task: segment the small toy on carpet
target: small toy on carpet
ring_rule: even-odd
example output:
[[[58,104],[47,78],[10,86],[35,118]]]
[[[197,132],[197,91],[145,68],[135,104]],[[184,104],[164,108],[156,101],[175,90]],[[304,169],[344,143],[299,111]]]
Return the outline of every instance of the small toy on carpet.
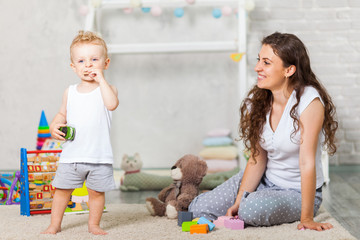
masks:
[[[193,213],[191,212],[179,211],[178,214],[178,226],[181,226],[183,232],[190,232],[190,234],[196,233],[201,234],[206,234],[210,231],[211,231],[215,228],[215,224],[211,221],[203,217],[192,219]]]
[[[193,233],[202,234],[207,234],[209,231],[209,226],[206,224],[198,224],[190,226],[190,234],[195,234]]]
[[[191,212],[183,211],[179,211],[178,214],[178,226],[183,226],[181,225],[185,222],[188,222],[193,220],[193,213]]]
[[[220,227],[224,227],[224,221],[233,217],[229,216],[219,216],[214,222],[215,226],[219,228]]]
[[[213,223],[209,220],[204,217],[200,217],[198,221],[196,222],[199,224],[207,224],[209,228],[210,232],[211,231],[215,228],[215,224]]]
[[[82,188],[77,188],[72,192],[71,196],[71,200],[74,204],[74,207],[70,209],[73,211],[84,211],[88,210],[88,204],[89,198],[87,188],[85,184],[86,180],[83,184]],[[82,206],[86,204],[86,207]]]
[[[166,216],[169,218],[176,218],[178,215],[178,211],[187,211],[189,206],[191,202],[199,193],[199,186],[203,178],[206,174],[207,170],[207,166],[205,161],[199,159],[197,156],[188,154],[179,159],[171,169],[171,176],[174,182],[169,186],[163,189],[158,195],[158,199],[154,198],[146,198],[146,205],[150,213],[155,216]]]
[[[238,216],[234,217],[233,217],[229,219],[225,219],[224,222],[224,226],[227,228],[234,230],[240,230],[244,229],[244,222],[238,218]]]

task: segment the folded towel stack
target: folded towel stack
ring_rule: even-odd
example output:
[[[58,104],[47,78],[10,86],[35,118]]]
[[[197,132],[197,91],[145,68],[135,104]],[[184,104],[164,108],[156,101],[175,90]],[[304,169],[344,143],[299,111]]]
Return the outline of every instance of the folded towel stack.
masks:
[[[238,157],[238,150],[233,141],[231,137],[231,131],[228,129],[215,129],[207,132],[207,137],[203,140],[203,144],[204,148],[200,151],[199,156],[204,159],[207,163],[208,167],[208,173],[227,171],[234,169],[238,166],[237,155]]]

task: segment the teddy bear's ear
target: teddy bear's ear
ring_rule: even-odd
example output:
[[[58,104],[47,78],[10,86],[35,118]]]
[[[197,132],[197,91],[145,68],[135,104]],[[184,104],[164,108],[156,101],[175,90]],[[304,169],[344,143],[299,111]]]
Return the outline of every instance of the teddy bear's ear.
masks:
[[[122,160],[124,161],[128,159],[128,155],[126,154],[124,154]]]
[[[208,167],[207,166],[206,162],[202,160],[199,159],[199,171],[201,176],[204,177],[206,175]]]

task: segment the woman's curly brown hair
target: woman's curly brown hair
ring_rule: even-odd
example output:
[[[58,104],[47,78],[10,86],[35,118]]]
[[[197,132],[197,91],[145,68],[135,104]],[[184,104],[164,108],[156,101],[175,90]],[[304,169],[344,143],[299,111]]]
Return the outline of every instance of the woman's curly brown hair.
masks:
[[[262,45],[267,45],[271,46],[274,52],[283,62],[284,67],[288,67],[292,65],[296,66],[296,71],[289,79],[289,87],[295,89],[297,102],[290,111],[290,115],[293,120],[294,129],[292,136],[299,131],[301,124],[296,111],[301,97],[306,86],[312,86],[318,91],[324,104],[325,109],[323,127],[323,132],[325,136],[325,140],[323,144],[326,148],[329,154],[332,155],[336,152],[335,137],[335,133],[338,127],[338,123],[335,118],[336,112],[335,107],[330,96],[312,71],[310,64],[310,60],[305,46],[298,37],[292,34],[280,33],[276,32],[262,39]],[[257,147],[261,140],[261,135],[266,119],[266,114],[270,111],[273,98],[272,91],[265,89],[260,89],[255,85],[250,91],[242,103],[240,109],[241,118],[239,125],[239,136],[244,142],[246,150],[251,152],[255,158],[260,152]]]

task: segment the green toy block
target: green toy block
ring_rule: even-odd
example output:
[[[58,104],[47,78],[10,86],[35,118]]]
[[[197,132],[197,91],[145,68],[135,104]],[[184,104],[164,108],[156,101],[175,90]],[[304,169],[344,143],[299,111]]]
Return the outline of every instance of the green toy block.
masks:
[[[190,231],[190,227],[193,225],[195,225],[198,223],[194,221],[185,221],[187,222],[183,222],[182,225],[182,231],[184,232],[188,232]]]
[[[65,134],[64,138],[68,140],[72,140],[70,141],[74,140],[75,136],[75,128],[68,126],[64,127],[60,127],[60,129],[59,130],[63,132]]]

